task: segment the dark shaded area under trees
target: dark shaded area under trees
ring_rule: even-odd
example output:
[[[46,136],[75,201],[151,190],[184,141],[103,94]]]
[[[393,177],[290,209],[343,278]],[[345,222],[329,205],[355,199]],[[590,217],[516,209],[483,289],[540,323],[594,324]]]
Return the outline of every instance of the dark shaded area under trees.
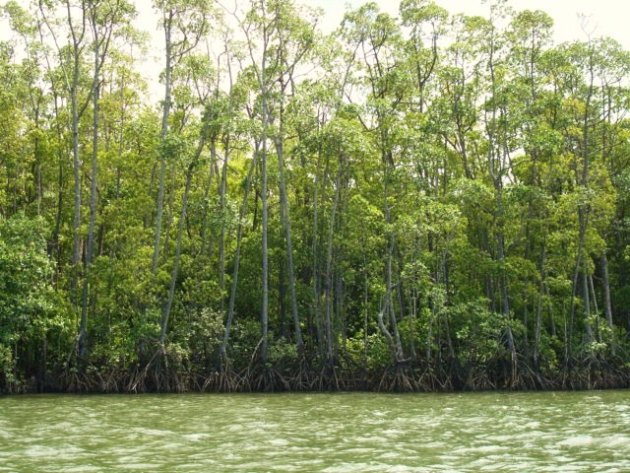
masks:
[[[147,103],[147,88],[136,68],[147,39],[131,27],[136,8],[126,0],[43,0],[24,5],[9,0],[2,9],[12,28],[12,40],[0,43],[0,392],[68,391],[81,392],[335,390],[359,389],[389,391],[503,389],[563,389],[621,387],[630,385],[630,84],[630,54],[612,39],[591,36],[584,25],[586,41],[556,45],[551,41],[553,21],[542,11],[513,11],[503,2],[494,2],[488,18],[453,15],[428,0],[402,0],[398,19],[381,12],[372,2],[347,13],[337,32],[323,36],[317,25],[318,14],[289,0],[243,0],[233,12],[206,0],[155,0],[164,46],[161,102]]]

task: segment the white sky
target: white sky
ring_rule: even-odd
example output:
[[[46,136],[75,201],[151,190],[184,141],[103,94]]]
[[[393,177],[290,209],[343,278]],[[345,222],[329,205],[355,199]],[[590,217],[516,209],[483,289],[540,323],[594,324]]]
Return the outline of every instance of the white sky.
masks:
[[[578,15],[583,14],[589,16],[595,31],[594,36],[610,36],[623,44],[626,49],[630,49],[630,34],[628,34],[628,23],[630,15],[630,0],[508,0],[510,5],[517,10],[538,9],[545,11],[554,19],[555,24],[556,40],[561,41],[585,38]],[[321,25],[324,31],[331,31],[338,26],[347,7],[357,8],[367,0],[295,0],[298,2],[323,9],[324,17]],[[451,13],[460,13],[487,16],[489,10],[488,3],[484,0],[435,0],[437,4],[445,8]],[[150,0],[135,0],[139,11],[139,26],[148,31],[157,31]],[[400,0],[374,0],[383,10],[395,16],[398,11]],[[232,5],[234,0],[223,0],[226,5]]]
[[[630,0],[508,0],[510,6],[517,10],[543,10],[554,19],[554,39],[558,42],[574,40],[586,40],[579,15],[585,15],[589,18],[588,27],[593,33],[593,37],[609,36],[620,42],[626,50],[630,50],[630,34],[629,30],[630,8]],[[163,61],[161,52],[163,39],[157,24],[157,19],[151,6],[151,0],[135,0],[139,12],[137,26],[143,30],[151,32],[155,42],[150,49],[151,52],[143,68],[146,77],[149,81],[152,95],[161,89],[156,80]],[[339,25],[347,8],[356,8],[367,2],[367,0],[294,0],[299,3],[321,8],[325,12],[320,24],[323,32],[331,32]],[[447,9],[450,14],[463,13],[469,15],[489,16],[489,8],[487,0],[434,0],[438,4]],[[398,13],[400,0],[374,0],[382,10],[394,15]],[[234,0],[220,0],[227,6],[234,6]],[[237,0],[241,5],[247,0]]]
[[[586,36],[582,29],[578,14],[589,16],[589,27],[593,32],[594,37],[609,36],[620,42],[626,50],[630,50],[630,0],[508,0],[510,5],[516,10],[531,9],[540,9],[549,14],[554,20],[555,41],[559,42],[573,40],[585,40]],[[163,38],[151,0],[135,0],[139,13],[136,22],[137,27],[151,34],[152,42],[146,61],[141,66],[152,92],[156,91],[157,79],[163,60]],[[363,4],[367,0],[294,0],[297,2],[321,8],[325,13],[320,25],[323,31],[330,32],[338,26],[347,7],[355,8]],[[487,16],[489,11],[488,3],[484,0],[434,0],[440,5],[447,9],[451,14],[458,13]],[[397,14],[400,0],[375,0],[382,10],[393,15]],[[0,19],[0,40],[8,38],[10,34],[6,21]],[[227,5],[233,5],[233,0],[220,0]],[[30,0],[17,0],[26,7]],[[0,0],[0,5],[4,4],[6,0]],[[236,0],[243,3],[247,0]]]
[[[594,36],[609,36],[619,41],[626,49],[630,49],[629,21],[630,17],[630,0],[509,0],[510,5],[518,10],[527,9],[540,9],[548,13],[555,21],[556,40],[561,41],[585,38],[580,26],[579,14],[589,15],[595,31]],[[322,8],[325,13],[321,25],[324,31],[332,31],[340,22],[347,6],[355,8],[363,4],[366,0],[295,0],[301,3]],[[459,13],[487,15],[488,11],[487,1],[482,0],[436,0],[437,3],[445,8],[451,13]],[[158,29],[156,17],[151,6],[151,0],[134,0],[138,8],[139,14],[137,25],[147,31],[152,32],[159,42],[162,38],[155,34]],[[383,10],[396,15],[401,0],[374,0]],[[0,21],[0,39],[8,39],[9,33],[6,21]],[[17,0],[26,7],[30,0]],[[223,0],[227,4],[232,4],[232,0]],[[0,5],[4,4],[7,0],[0,0]],[[162,44],[155,44],[156,48]]]
[[[595,28],[594,36],[609,36],[621,42],[626,49],[630,49],[629,21],[630,17],[630,0],[508,0],[510,5],[517,10],[543,10],[554,19],[557,42],[576,39],[585,39],[578,14],[590,16],[592,24]],[[339,24],[346,6],[350,5],[353,9],[359,6],[366,0],[301,0],[305,4],[320,7],[326,12],[323,24],[324,28],[332,30]],[[435,0],[437,4],[447,9],[451,14],[460,13],[487,16],[489,10],[488,3],[482,0]],[[397,14],[400,0],[373,0],[385,11],[393,15]]]

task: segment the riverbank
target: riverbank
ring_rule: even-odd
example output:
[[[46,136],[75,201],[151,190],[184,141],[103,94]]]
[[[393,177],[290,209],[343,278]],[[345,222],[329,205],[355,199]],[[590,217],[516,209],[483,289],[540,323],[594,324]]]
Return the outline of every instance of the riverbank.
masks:
[[[0,393],[9,394],[50,393],[162,393],[211,392],[217,393],[242,392],[331,392],[346,391],[392,393],[411,392],[461,392],[498,390],[515,391],[585,390],[630,388],[630,367],[615,368],[591,361],[587,364],[577,365],[556,372],[538,373],[526,365],[516,370],[516,376],[512,378],[509,366],[497,366],[492,372],[461,366],[453,367],[451,371],[440,371],[408,365],[401,365],[377,371],[351,370],[336,367],[318,368],[303,364],[291,370],[286,367],[277,368],[254,365],[241,370],[223,369],[206,372],[169,369],[168,365],[121,370],[89,366],[82,371],[74,369],[56,374],[49,373],[8,385]]]

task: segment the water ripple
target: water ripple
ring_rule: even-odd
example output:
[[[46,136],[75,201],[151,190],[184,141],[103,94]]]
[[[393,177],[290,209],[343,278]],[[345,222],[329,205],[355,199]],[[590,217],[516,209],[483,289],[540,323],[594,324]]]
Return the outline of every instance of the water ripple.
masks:
[[[461,472],[504,471],[619,472],[630,471],[630,394],[627,390],[589,393],[545,393],[413,395],[342,394],[103,396],[29,396],[0,398],[0,472],[113,472],[128,471],[151,472],[317,472],[338,473],[361,472]]]

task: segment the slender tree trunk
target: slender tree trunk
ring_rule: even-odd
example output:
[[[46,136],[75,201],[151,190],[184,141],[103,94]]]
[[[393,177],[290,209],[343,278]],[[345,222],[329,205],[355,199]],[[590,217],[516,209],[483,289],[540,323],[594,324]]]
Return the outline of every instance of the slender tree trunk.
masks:
[[[336,216],[340,195],[340,186],[341,164],[340,162],[340,169],[338,170],[335,182],[335,195],[330,217],[327,247],[325,279],[324,291],[326,304],[325,311],[325,326],[326,348],[326,362],[329,366],[333,366],[334,360],[333,325],[332,318],[332,303],[333,261],[333,245],[334,231]]]
[[[169,322],[179,270],[181,251],[181,245],[186,219],[188,201],[193,174],[205,144],[205,138],[206,132],[203,130],[198,145],[192,160],[188,167],[186,175],[185,189],[182,198],[182,205],[175,244],[175,253],[167,299],[163,307],[160,328],[160,344],[163,350],[168,328]]]
[[[81,317],[79,335],[79,356],[83,358],[87,355],[87,328],[89,299],[90,273],[94,249],[94,239],[96,216],[98,169],[98,160],[99,114],[100,84],[99,75],[100,68],[99,63],[101,61],[100,52],[100,41],[97,32],[97,26],[93,17],[94,41],[94,69],[92,98],[93,108],[92,141],[91,170],[91,176],[88,231],[87,245],[84,269],[84,278],[83,283]]]
[[[394,304],[393,293],[393,271],[392,264],[394,248],[394,235],[392,230],[388,230],[388,240],[386,260],[386,300],[385,307],[390,319],[391,328],[393,332],[394,352],[396,363],[401,362],[404,358],[402,346]],[[384,206],[385,220],[387,225],[391,225],[392,221],[391,212],[389,204],[388,191],[389,169],[390,164],[384,160],[383,163],[386,167],[384,189]]]
[[[293,248],[290,215],[284,172],[284,148],[281,138],[275,138],[275,144],[278,162],[280,195],[281,214],[282,224],[284,228],[286,244],[288,280],[289,280],[289,293],[291,305],[291,311],[294,328],[295,341],[299,353],[302,354],[304,345],[298,312],[296,289],[296,282],[293,258]]]
[[[63,212],[65,177],[63,162],[64,162],[65,154],[63,151],[58,153],[57,200],[55,222],[50,245],[49,256],[54,257],[56,262],[56,278],[59,277],[61,270],[61,249],[59,239],[61,228]],[[57,99],[57,94],[54,94],[54,107],[57,126],[57,132],[58,136],[61,136],[61,131],[59,123],[59,109]]]
[[[278,264],[278,283],[277,281],[278,291],[278,332],[279,336],[287,340],[290,335],[288,328],[286,325],[286,294],[287,290],[286,277],[286,266],[285,261],[279,261]]]
[[[319,169],[321,157],[321,144],[318,150],[317,166],[315,172],[313,206],[312,241],[312,295],[313,299],[312,304],[312,318],[315,323],[317,335],[317,344],[320,349],[320,356],[325,357],[324,341],[325,337],[320,308],[320,279],[319,258],[318,256],[319,248],[319,178],[320,174]]]
[[[601,342],[599,323],[599,309],[597,301],[597,297],[593,280],[592,274],[588,274],[588,279],[589,287],[591,294],[592,307],[595,315],[595,331],[594,335],[597,342]]]
[[[34,177],[36,189],[36,201],[37,215],[41,216],[41,209],[43,193],[42,172],[42,165],[40,153],[40,143],[39,134],[37,134],[34,141],[34,153],[33,151],[35,162]],[[38,97],[35,113],[35,129],[39,131],[40,129],[40,100]]]
[[[201,234],[201,239],[200,254],[207,255],[211,257],[212,253],[212,242],[209,241],[208,233],[212,234],[214,232],[208,230],[208,219],[209,207],[208,202],[210,189],[212,188],[215,175],[215,170],[214,161],[216,158],[216,145],[212,140],[209,145],[210,151],[210,162],[208,168],[207,184],[204,191],[204,199],[202,215]]]
[[[534,348],[533,352],[534,366],[536,370],[539,370],[540,364],[540,348],[542,328],[542,320],[546,281],[546,246],[543,245],[541,257],[540,278],[539,293],[536,308],[536,316],[534,334]]]
[[[605,314],[606,318],[609,328],[613,329],[613,317],[611,297],[609,278],[608,263],[606,252],[604,252],[601,257],[601,263],[603,283],[604,297],[604,302]]]
[[[507,276],[505,266],[505,239],[503,231],[503,227],[501,224],[497,237],[497,244],[498,260],[500,264],[500,296],[502,303],[502,311],[503,315],[507,321],[506,333],[508,345],[510,351],[511,365],[511,383],[515,382],[517,374],[517,354],[511,324],[511,317],[508,291]],[[500,184],[497,195],[498,207],[498,218],[503,222],[504,216],[502,187]]]
[[[234,312],[238,283],[241,247],[244,225],[243,220],[247,214],[249,194],[255,169],[257,165],[257,159],[259,152],[259,143],[256,143],[252,161],[246,180],[245,189],[239,215],[239,220],[237,229],[236,248],[235,252],[230,294],[225,324],[224,335],[220,350],[222,362],[226,362],[227,348],[229,342],[234,316]]]
[[[161,128],[161,141],[163,146],[165,144],[169,129],[169,120],[171,104],[171,85],[172,63],[172,51],[171,34],[173,17],[173,13],[171,10],[164,23],[165,43],[165,53],[166,61],[164,74],[165,90]],[[158,195],[157,194],[155,225],[154,243],[151,269],[153,274],[156,273],[159,262],[164,200],[164,195],[166,168],[166,149],[161,149],[160,153]]]
[[[73,241],[72,264],[73,270],[72,285],[73,291],[76,287],[78,278],[78,267],[81,256],[81,237],[80,233],[81,219],[81,164],[79,152],[79,122],[78,93],[80,58],[75,46],[75,53],[71,91],[71,116],[72,138],[73,175],[74,183],[74,202],[73,225]]]
[[[262,295],[261,322],[261,334],[262,338],[261,347],[261,360],[264,364],[267,359],[268,337],[268,311],[269,307],[268,258],[268,186],[267,163],[267,147],[268,125],[267,92],[263,77],[262,82],[262,126],[263,130],[262,135],[261,172],[261,192],[262,214]],[[266,65],[263,60],[262,74],[264,75],[264,69]]]
[[[588,276],[584,271],[582,274],[582,288],[584,311],[584,319],[586,334],[586,342],[590,344],[593,340],[593,333],[591,323],[590,325],[591,309],[590,292],[588,284]]]
[[[221,218],[221,224],[220,233],[218,241],[219,259],[219,288],[221,292],[221,312],[224,312],[225,306],[224,302],[225,286],[225,232],[226,203],[227,181],[227,177],[229,154],[229,139],[224,140],[224,157],[221,172],[221,178],[219,188],[219,194]]]

